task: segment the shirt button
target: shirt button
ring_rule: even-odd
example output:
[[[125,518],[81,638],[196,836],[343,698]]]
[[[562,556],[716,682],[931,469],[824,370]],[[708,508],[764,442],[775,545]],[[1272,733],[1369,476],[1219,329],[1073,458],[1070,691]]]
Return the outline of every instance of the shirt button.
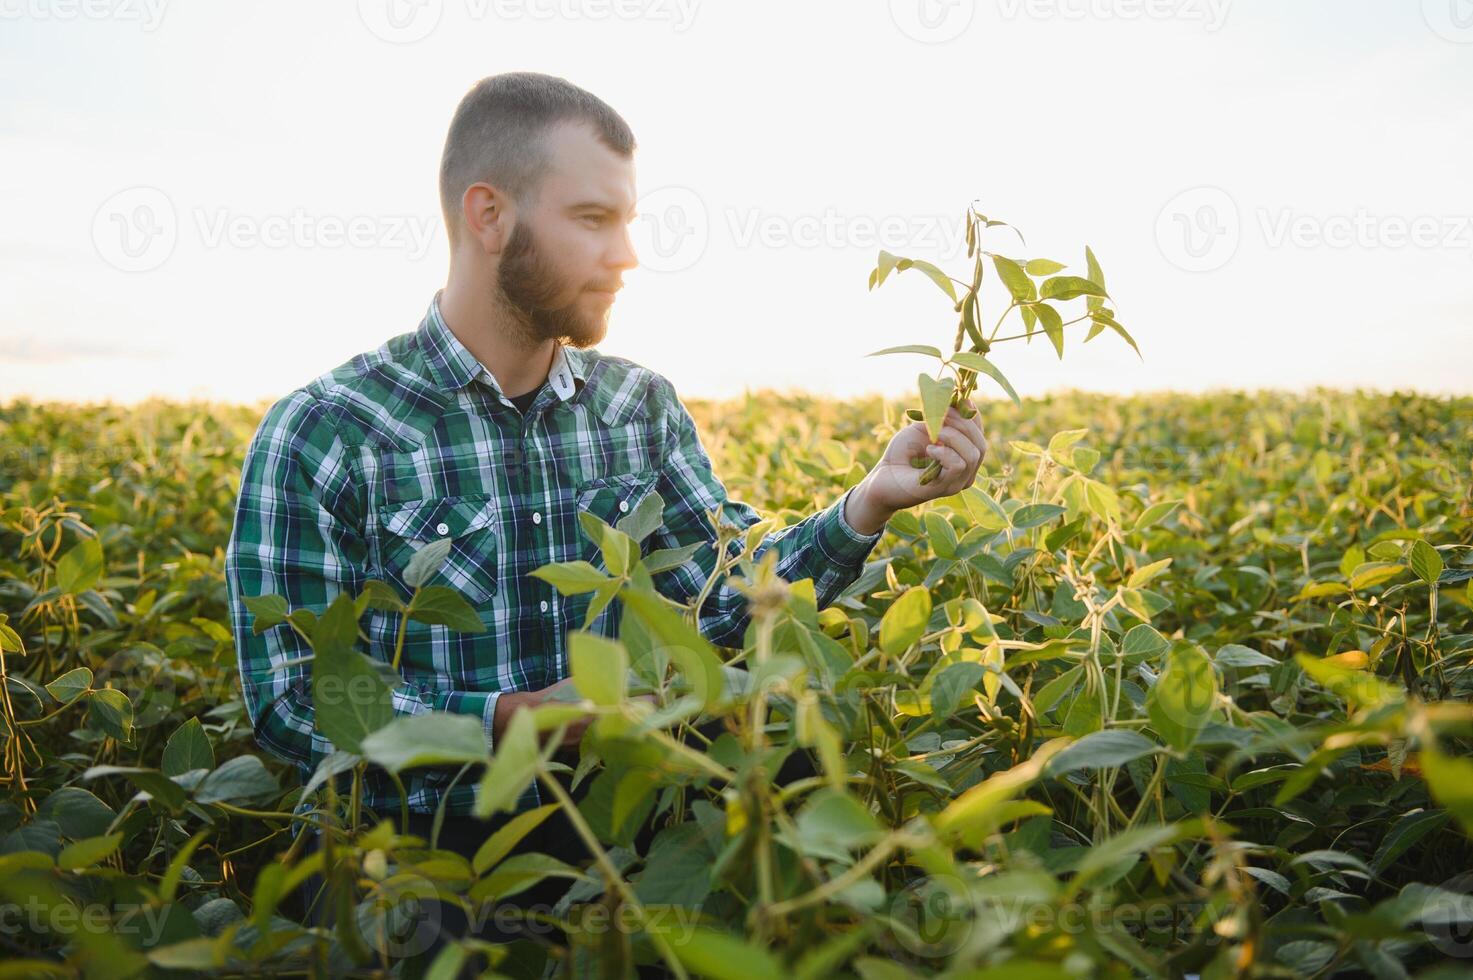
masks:
[[[618,505],[619,512],[628,512],[629,508],[628,502],[624,500],[621,500]]]
[[[545,612],[549,610],[549,605],[548,601],[544,600],[540,602],[540,607],[541,611]]]
[[[542,515],[538,512],[533,512],[532,519],[535,524],[540,524],[542,520]]]
[[[447,523],[441,522],[436,527],[436,532],[441,535],[447,535],[450,529]]]

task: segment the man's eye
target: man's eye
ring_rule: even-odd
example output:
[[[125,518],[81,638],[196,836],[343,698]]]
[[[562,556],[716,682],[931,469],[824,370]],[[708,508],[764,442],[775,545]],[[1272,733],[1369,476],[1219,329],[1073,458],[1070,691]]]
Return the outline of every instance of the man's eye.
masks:
[[[597,226],[603,222],[602,216],[594,215],[586,215],[581,219],[588,222],[591,222],[592,226]]]

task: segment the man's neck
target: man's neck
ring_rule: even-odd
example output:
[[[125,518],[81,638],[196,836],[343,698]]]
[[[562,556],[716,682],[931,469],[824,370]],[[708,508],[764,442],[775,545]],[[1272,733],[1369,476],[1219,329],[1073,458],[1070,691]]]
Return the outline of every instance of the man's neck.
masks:
[[[452,333],[495,379],[503,394],[510,398],[531,392],[542,385],[550,372],[556,345],[551,339],[528,345],[522,334],[521,325],[512,320],[509,313],[492,302],[489,289],[467,287],[453,279],[441,291],[439,306],[442,317]]]

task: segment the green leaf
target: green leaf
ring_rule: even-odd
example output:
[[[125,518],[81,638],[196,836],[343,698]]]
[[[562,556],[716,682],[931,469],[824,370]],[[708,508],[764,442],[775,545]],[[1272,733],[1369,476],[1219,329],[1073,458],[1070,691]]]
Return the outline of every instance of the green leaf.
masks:
[[[963,351],[953,355],[952,360],[962,366],[987,375],[999,384],[1015,404],[1021,407],[1021,402],[1016,392],[1010,383],[998,368],[988,359],[983,355],[972,352]]]
[[[173,901],[185,867],[198,847],[210,833],[207,829],[198,832],[181,846],[171,860],[159,884],[159,898],[165,904]]]
[[[1238,644],[1228,644],[1220,647],[1214,657],[1215,664],[1225,667],[1248,669],[1262,667],[1272,668],[1279,665],[1279,661],[1262,653]]]
[[[1053,754],[1062,746],[1059,740],[1041,746],[1031,758],[1010,769],[994,773],[953,800],[934,818],[935,827],[941,834],[961,836],[968,843],[977,844],[996,829],[996,825],[1006,812],[1005,805],[1035,781]]]
[[[1161,747],[1133,730],[1111,729],[1093,732],[1061,751],[1051,759],[1044,772],[1045,776],[1054,777],[1078,770],[1117,768],[1131,761],[1158,752]]]
[[[438,765],[458,765],[485,761],[490,755],[483,720],[477,716],[435,711],[409,715],[400,715],[362,739],[361,750],[363,757],[392,772],[398,772],[410,768]]]
[[[938,348],[928,345],[903,345],[886,348],[867,355],[871,357],[900,353],[909,353],[927,355],[935,358],[939,361],[944,361],[944,356]]]
[[[453,546],[453,538],[445,537],[430,542],[418,548],[406,565],[404,572],[405,583],[412,589],[424,586],[437,574],[447,558]]]
[[[957,709],[965,695],[977,689],[987,671],[981,663],[963,662],[948,665],[943,668],[932,683],[930,695],[932,714],[941,722],[946,721]]]
[[[1146,508],[1138,518],[1133,528],[1134,531],[1142,531],[1166,518],[1181,505],[1181,501],[1165,501],[1153,504]]]
[[[472,861],[472,867],[475,874],[482,875],[508,855],[516,845],[557,810],[561,804],[554,802],[517,814],[511,818],[479,847]]]
[[[1086,245],[1086,271],[1088,280],[1099,285],[1103,288],[1107,284],[1101,268],[1091,248]],[[1103,305],[1103,299],[1099,297],[1090,297],[1087,303],[1087,307],[1092,310],[1099,308]]]
[[[923,520],[928,541],[938,557],[944,560],[954,560],[957,555],[957,536],[950,522],[941,514],[933,510],[925,514]]]
[[[522,892],[549,877],[558,877],[579,880],[586,878],[584,874],[565,862],[545,853],[519,853],[508,858],[476,884],[469,895],[472,901],[479,902],[504,899]]]
[[[697,907],[705,900],[711,890],[711,873],[714,857],[702,828],[697,822],[686,822],[664,828],[651,843],[643,874],[635,884],[636,896],[642,902],[654,905]]]
[[[514,810],[521,795],[534,778],[539,764],[539,756],[535,722],[532,711],[518,710],[513,713],[495,748],[494,757],[478,785],[474,808],[475,815],[484,820],[498,812]]]
[[[253,634],[258,635],[280,624],[287,622],[289,613],[288,605],[284,597],[272,594],[255,597],[243,597],[243,603],[254,617],[253,624]]]
[[[962,504],[968,515],[977,526],[989,531],[998,531],[1010,526],[1009,515],[995,499],[978,487],[965,488],[959,495]]]
[[[379,611],[401,613],[407,608],[403,600],[393,586],[381,580],[371,579],[365,581],[363,589],[357,599],[361,605],[360,613],[368,608]],[[285,603],[283,599],[281,606],[283,617],[285,614]]]
[[[357,616],[355,602],[345,593],[338,595],[316,624],[312,636],[314,655],[311,681],[316,727],[338,750],[360,754],[363,738],[387,724],[393,716],[390,690],[373,665],[357,651]]]
[[[1035,314],[1045,333],[1055,348],[1058,358],[1062,359],[1064,351],[1064,333],[1062,316],[1056,309],[1044,302],[1040,302],[1025,308]]]
[[[116,851],[120,845],[123,837],[122,831],[111,834],[79,840],[62,849],[57,858],[57,863],[63,870],[74,871],[93,866],[106,858]]]
[[[923,413],[929,436],[932,442],[936,441],[943,426],[955,387],[951,378],[937,379],[923,373],[917,378],[923,406]]]
[[[1181,836],[1181,830],[1176,824],[1139,827],[1127,830],[1089,848],[1076,867],[1076,875],[1071,884],[1071,888],[1078,889],[1097,875],[1112,870],[1118,871],[1119,865],[1123,862],[1134,865],[1130,859],[1154,848],[1170,842]]]
[[[879,823],[868,809],[847,793],[826,787],[813,793],[796,818],[797,845],[808,856],[848,861],[848,851],[873,844],[883,833]]]
[[[198,718],[190,718],[178,727],[169,738],[162,754],[161,769],[166,776],[176,776],[197,769],[213,769],[215,765],[213,748]]]
[[[1103,286],[1080,277],[1070,276],[1060,276],[1045,280],[1040,289],[1040,299],[1046,300],[1051,299],[1066,301],[1083,296],[1106,297],[1106,293]]]
[[[133,706],[125,694],[121,691],[114,689],[93,690],[90,696],[89,707],[89,722],[109,736],[125,744],[131,744],[133,731]]]
[[[626,535],[636,543],[643,541],[663,525],[665,504],[662,497],[653,490],[643,496],[632,510],[616,522],[615,529]]]
[[[1400,575],[1406,570],[1406,566],[1396,562],[1366,562],[1357,567],[1350,578],[1349,583],[1352,590],[1360,590],[1374,587]]]
[[[63,594],[76,595],[93,588],[99,581],[103,573],[104,563],[102,546],[96,538],[84,538],[61,557],[56,566],[56,584]]]
[[[1016,509],[1010,517],[1011,524],[1015,529],[1026,530],[1051,522],[1065,513],[1065,507],[1053,504],[1040,503],[1038,504],[1026,504]]]
[[[1030,302],[1036,298],[1035,286],[1023,268],[1017,262],[999,255],[992,255],[993,263],[1001,279],[1016,303]]]
[[[37,810],[37,819],[54,821],[66,837],[77,840],[104,834],[117,816],[114,810],[92,793],[75,785],[56,789],[42,800]]]
[[[900,595],[888,608],[881,620],[879,643],[883,651],[892,656],[898,656],[921,638],[924,634],[932,613],[932,601],[929,591],[923,586],[913,586]]]
[[[896,265],[897,271],[903,271],[908,268],[915,268],[923,273],[941,289],[951,300],[954,306],[958,300],[953,282],[943,271],[933,264],[922,260],[902,259]]]
[[[1169,557],[1151,563],[1141,567],[1131,574],[1126,584],[1127,588],[1136,589],[1142,587],[1161,574],[1171,565],[1173,559]]]
[[[678,548],[657,549],[649,553],[642,561],[642,565],[649,574],[655,575],[686,563],[697,551],[706,546],[705,542],[698,541]]]
[[[546,564],[528,574],[551,584],[560,594],[567,595],[581,594],[594,591],[614,579],[586,561],[578,560],[567,562]]]
[[[698,975],[716,980],[752,980],[759,978],[784,976],[784,968],[771,953],[736,936],[703,926],[676,925],[677,917],[659,918],[648,930],[665,936],[676,957],[685,968]]]
[[[229,759],[206,776],[194,793],[195,802],[203,804],[222,802],[234,802],[275,796],[280,790],[276,780],[257,756],[243,755]]]
[[[177,783],[164,776],[159,770],[148,768],[109,766],[94,766],[84,771],[82,779],[89,780],[103,776],[116,775],[124,776],[141,791],[173,812],[178,813],[186,802],[185,790]]]
[[[1409,556],[1409,564],[1415,574],[1424,582],[1430,585],[1436,583],[1444,568],[1444,562],[1437,550],[1424,540],[1417,540],[1412,546]]]
[[[1166,666],[1147,696],[1147,710],[1153,729],[1168,745],[1180,751],[1189,749],[1209,720],[1216,703],[1218,688],[1217,677],[1210,661],[1200,647],[1190,642],[1176,641],[1168,653]]]
[[[1086,688],[1079,691],[1070,705],[1064,717],[1061,728],[1065,734],[1078,738],[1100,730],[1103,725],[1103,707],[1098,690]]]
[[[877,267],[871,274],[870,289],[882,284],[888,276],[895,268],[899,261],[898,257],[887,251],[881,250],[878,256]]]
[[[631,587],[622,592],[622,602],[662,644],[657,648],[674,662],[690,687],[691,693],[700,698],[703,708],[711,708],[724,694],[725,682],[721,661],[708,641],[693,627],[659,593]]]
[[[1025,326],[1026,342],[1031,342],[1031,338],[1037,330],[1038,324],[1038,318],[1033,306],[1025,305],[1018,308]]]
[[[1333,695],[1346,701],[1352,708],[1373,707],[1399,700],[1404,696],[1402,691],[1367,670],[1353,669],[1332,658],[1319,658],[1297,653],[1294,659],[1307,676]]]
[[[63,705],[71,704],[89,689],[93,681],[93,672],[88,667],[77,667],[45,684],[46,691],[59,703]]]
[[[409,619],[433,625],[443,625],[461,633],[486,633],[486,627],[473,606],[455,590],[445,586],[426,586],[418,590],[408,608]]]
[[[1065,265],[1052,260],[1040,259],[1031,259],[1026,263],[1025,270],[1030,276],[1041,277],[1051,276],[1065,269]]]
[[[1084,479],[1085,505],[1090,512],[1103,520],[1118,523],[1120,519],[1120,507],[1118,495],[1114,489],[1103,483],[1090,479]]]
[[[1090,315],[1093,322],[1089,336],[1086,340],[1098,333],[1102,328],[1107,327],[1112,330],[1128,343],[1136,353],[1138,357],[1142,356],[1138,346],[1126,329],[1106,310],[1100,309],[1091,311]]]
[[[18,633],[5,623],[7,618],[4,614],[0,614],[0,652],[9,653],[23,653],[24,645]]]
[[[624,700],[629,664],[628,654],[622,643],[586,632],[573,632],[568,635],[570,664],[574,685],[582,696],[601,706],[615,706]]]

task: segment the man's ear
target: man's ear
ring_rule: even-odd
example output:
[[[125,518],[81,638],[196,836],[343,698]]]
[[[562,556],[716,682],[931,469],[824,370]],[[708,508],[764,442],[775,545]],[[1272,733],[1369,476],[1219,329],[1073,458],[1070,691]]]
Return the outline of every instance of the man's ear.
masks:
[[[508,198],[490,184],[479,182],[468,186],[462,198],[462,217],[467,237],[479,243],[485,254],[498,254],[509,238],[515,220]]]

